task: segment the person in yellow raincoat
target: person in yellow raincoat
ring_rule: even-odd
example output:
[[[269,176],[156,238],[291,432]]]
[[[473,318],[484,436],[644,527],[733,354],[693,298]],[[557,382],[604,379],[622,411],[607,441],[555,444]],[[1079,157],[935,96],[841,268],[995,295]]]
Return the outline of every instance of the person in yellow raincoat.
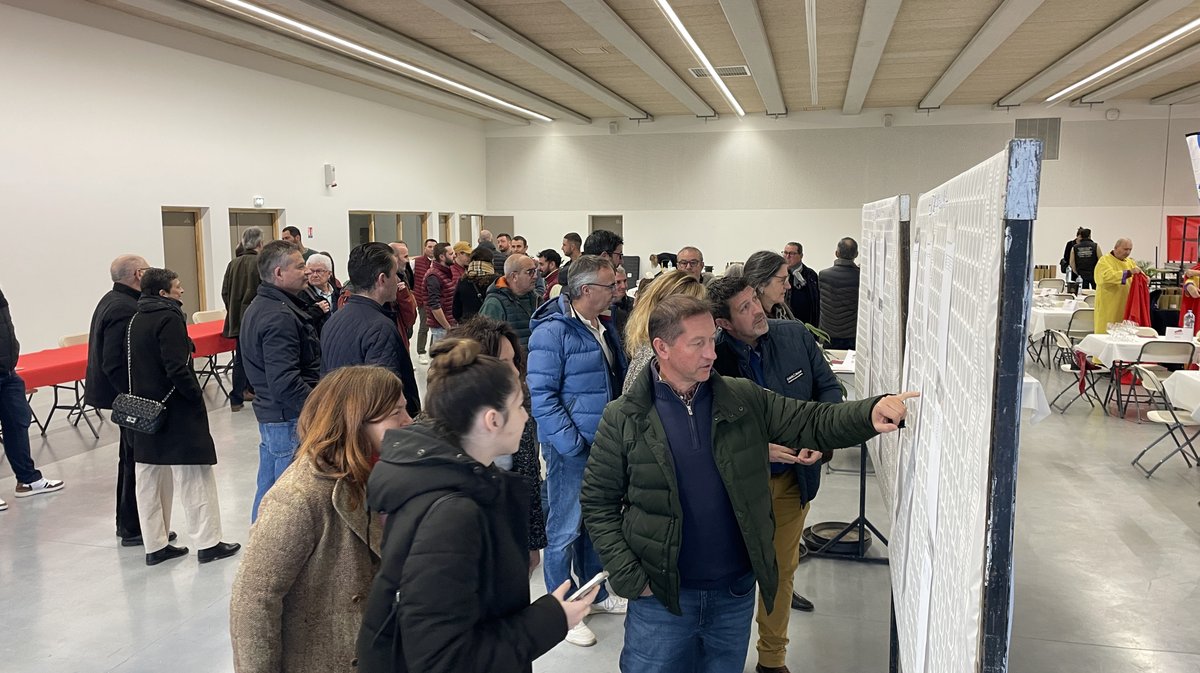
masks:
[[[1106,334],[1108,323],[1120,323],[1123,319],[1130,288],[1129,282],[1132,275],[1144,273],[1130,257],[1133,247],[1132,240],[1125,238],[1117,240],[1112,251],[1101,258],[1095,267],[1096,294],[1094,316],[1094,330],[1096,334]]]

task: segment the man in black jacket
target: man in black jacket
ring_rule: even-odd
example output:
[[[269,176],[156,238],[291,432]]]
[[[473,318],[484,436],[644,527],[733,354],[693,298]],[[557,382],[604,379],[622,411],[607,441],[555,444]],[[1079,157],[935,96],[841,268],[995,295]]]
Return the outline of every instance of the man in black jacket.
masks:
[[[852,238],[847,237],[840,240],[835,253],[836,258],[833,266],[823,270],[819,274],[821,313],[820,329],[826,332],[830,338],[829,348],[851,350],[855,350],[860,280],[860,269],[854,262],[858,255],[858,243]]]
[[[260,252],[264,246],[262,230],[251,226],[242,233],[241,252],[227,265],[222,284],[221,294],[226,310],[223,336],[238,340],[242,321],[246,310],[254,298],[261,280],[257,269]],[[231,412],[241,411],[246,399],[252,399],[247,390],[247,381],[240,341],[235,348],[233,356],[233,372],[229,398]]]
[[[291,463],[299,443],[296,431],[298,418],[304,403],[319,379],[321,359],[319,342],[311,316],[297,295],[306,286],[305,263],[298,246],[280,240],[266,244],[257,258],[261,283],[242,320],[239,339],[248,379],[255,391],[254,409],[261,435],[257,489],[252,508],[252,521],[256,519],[259,502],[275,481]]]
[[[321,376],[337,368],[355,365],[379,365],[391,371],[405,383],[405,395],[408,413],[413,417],[421,411],[411,359],[404,345],[394,317],[388,314],[384,305],[395,298],[399,281],[397,257],[388,245],[376,242],[356,246],[350,253],[348,261],[349,279],[355,291],[347,300],[343,308],[329,319],[321,336]]]
[[[99,409],[110,409],[117,394],[128,392],[127,362],[125,353],[126,331],[130,320],[137,311],[137,304],[141,289],[141,276],[150,266],[144,258],[136,255],[122,255],[112,262],[109,270],[114,287],[102,297],[93,314],[89,331],[88,360],[86,376],[85,403]],[[116,533],[122,540],[122,546],[141,546],[142,540],[137,508],[135,474],[131,430],[120,427],[118,472],[116,487]]]
[[[818,273],[803,263],[803,248],[800,243],[793,241],[786,244],[782,253],[786,261],[788,272],[788,282],[787,299],[788,305],[796,319],[802,322],[816,326],[820,324],[821,312],[821,300]]]
[[[4,452],[17,479],[16,498],[24,497],[61,490],[64,484],[61,480],[46,479],[36,468],[31,456],[28,432],[31,421],[31,411],[26,396],[25,382],[16,371],[20,350],[11,317],[8,302],[0,290],[0,429],[3,433]],[[0,498],[0,510],[7,510],[7,504]]]
[[[842,402],[843,396],[836,378],[808,329],[796,321],[768,320],[754,291],[742,278],[726,277],[714,280],[708,288],[716,324],[722,331],[717,343],[714,369],[724,377],[751,379],[766,389],[792,399],[823,402]],[[799,610],[813,611],[813,603],[792,591],[793,578],[799,563],[799,551],[806,515],[819,487],[821,465],[802,465],[797,459],[798,449],[771,444],[770,448],[771,466],[770,488],[775,525],[774,543],[779,573],[779,585],[771,611],[760,601],[756,616],[759,629],[757,673],[787,673],[785,658],[788,641],[789,605]]]

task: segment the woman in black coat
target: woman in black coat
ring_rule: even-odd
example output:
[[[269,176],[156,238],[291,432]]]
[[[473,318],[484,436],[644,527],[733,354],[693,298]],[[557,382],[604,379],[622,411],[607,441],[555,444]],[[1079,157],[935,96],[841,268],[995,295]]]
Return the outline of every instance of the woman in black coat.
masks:
[[[165,419],[157,434],[132,432],[137,501],[147,566],[187,554],[189,549],[168,544],[174,488],[180,491],[192,541],[199,547],[198,560],[203,563],[233,555],[241,546],[222,542],[219,506],[212,466],[217,462],[203,395],[192,367],[193,344],[188,336],[181,300],[183,289],[177,275],[171,270],[151,268],[143,274],[138,310],[129,323],[127,338],[130,395],[165,403]]]
[[[368,673],[419,671],[423,673],[517,673],[532,670],[532,661],[554,647],[589,611],[596,589],[574,602],[564,601],[569,582],[530,604],[528,573],[529,488],[523,478],[495,467],[494,459],[516,453],[526,421],[521,383],[511,365],[481,353],[482,347],[474,340],[446,338],[433,346],[424,419],[415,425],[385,434],[380,458],[368,482],[368,506],[373,510],[387,512],[380,569],[372,586],[358,640],[359,670]]]

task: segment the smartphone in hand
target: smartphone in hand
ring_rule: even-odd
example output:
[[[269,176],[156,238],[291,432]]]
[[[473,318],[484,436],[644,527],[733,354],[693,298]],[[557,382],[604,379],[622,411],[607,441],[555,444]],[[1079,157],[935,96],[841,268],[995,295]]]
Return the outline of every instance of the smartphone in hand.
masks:
[[[567,602],[573,602],[578,600],[589,593],[593,589],[607,579],[610,574],[606,571],[602,571],[595,576],[576,591],[566,598]]]

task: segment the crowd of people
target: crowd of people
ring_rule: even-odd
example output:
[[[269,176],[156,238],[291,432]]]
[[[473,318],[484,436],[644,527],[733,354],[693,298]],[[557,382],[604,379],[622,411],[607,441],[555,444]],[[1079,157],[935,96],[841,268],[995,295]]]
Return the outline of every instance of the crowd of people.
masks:
[[[586,618],[608,614],[625,615],[621,671],[742,670],[755,617],[759,631],[757,672],[784,673],[790,610],[813,610],[812,603],[792,590],[806,513],[820,485],[820,463],[833,451],[902,425],[909,393],[846,403],[822,347],[853,348],[858,295],[857,243],[839,241],[833,266],[819,273],[805,265],[800,243],[758,253],[717,277],[695,245],[659,255],[631,298],[620,235],[605,230],[563,236],[561,248],[534,252],[524,237],[481,231],[476,245],[427,240],[411,261],[407,243],[367,243],[350,250],[343,285],[330,255],[306,248],[291,226],[280,241],[266,241],[260,229],[247,229],[224,276],[225,336],[236,340],[230,410],[252,403],[261,438],[251,534],[233,585],[230,625],[237,671],[521,671],[562,640],[584,648],[598,641]],[[96,308],[89,342],[88,403],[107,410],[122,393],[162,402],[166,422],[154,434],[121,427],[115,529],[124,546],[144,546],[148,566],[187,554],[171,530],[173,491],[177,488],[200,563],[233,556],[241,546],[223,541],[213,466],[217,459],[201,388],[193,370],[178,276],[126,254],[111,264],[113,287]],[[7,305],[0,299],[0,393],[19,385],[25,420],[4,409],[4,439],[22,492],[51,492],[63,484],[37,474],[17,438],[29,424]],[[540,565],[549,594],[531,602],[529,579]],[[423,400],[417,376],[428,376]]]

